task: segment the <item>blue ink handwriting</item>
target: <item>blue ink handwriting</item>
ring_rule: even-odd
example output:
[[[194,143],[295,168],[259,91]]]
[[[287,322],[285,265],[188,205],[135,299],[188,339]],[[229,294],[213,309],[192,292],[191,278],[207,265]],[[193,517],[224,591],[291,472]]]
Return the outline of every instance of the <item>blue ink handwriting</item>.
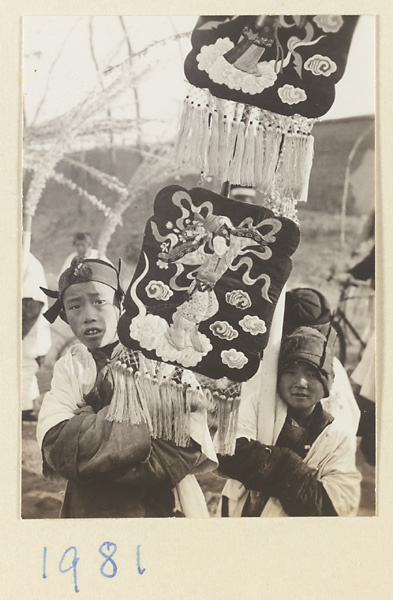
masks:
[[[102,543],[98,549],[99,554],[105,559],[100,566],[100,572],[103,577],[111,579],[115,577],[119,568],[113,557],[117,551],[117,543],[107,541]],[[65,574],[72,570],[73,576],[73,585],[75,593],[79,593],[77,574],[77,566],[80,559],[75,546],[69,546],[64,552],[61,558],[58,566],[60,573]],[[136,565],[138,574],[143,575],[146,570],[141,564],[141,544],[136,546]],[[47,570],[48,547],[43,546],[42,578],[47,580],[48,576]]]

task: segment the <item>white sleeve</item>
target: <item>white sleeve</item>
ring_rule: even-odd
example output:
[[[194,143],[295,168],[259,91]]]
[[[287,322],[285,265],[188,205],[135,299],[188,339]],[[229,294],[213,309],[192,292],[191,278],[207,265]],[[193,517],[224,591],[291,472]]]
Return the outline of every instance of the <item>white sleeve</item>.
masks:
[[[356,438],[334,423],[327,427],[314,443],[304,462],[310,467],[316,469],[318,479],[323,485],[336,511],[339,516],[356,516],[360,500],[360,488],[361,476],[355,466]]]
[[[37,428],[37,440],[41,446],[46,433],[53,427],[62,421],[71,419],[74,415],[78,403],[82,402],[84,393],[86,393],[93,387],[96,376],[96,368],[94,360],[91,355],[75,346],[68,351],[64,356],[59,359],[55,365],[51,385],[51,389],[45,394],[39,414]]]

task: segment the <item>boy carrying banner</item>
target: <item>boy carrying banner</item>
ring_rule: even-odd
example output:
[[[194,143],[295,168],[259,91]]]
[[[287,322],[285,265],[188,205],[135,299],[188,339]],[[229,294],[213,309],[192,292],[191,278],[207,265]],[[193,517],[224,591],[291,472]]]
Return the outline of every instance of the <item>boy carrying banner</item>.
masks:
[[[182,514],[186,516],[208,516],[202,493],[195,479],[186,477],[191,473],[199,473],[216,468],[216,458],[207,426],[201,391],[194,376],[188,371],[146,359],[138,352],[127,353],[128,369],[119,368],[126,349],[118,342],[117,329],[123,293],[119,281],[119,272],[110,264],[100,260],[84,260],[78,259],[60,276],[58,292],[47,292],[57,300],[45,315],[51,323],[59,316],[66,320],[80,343],[71,348],[55,365],[51,388],[44,398],[39,417],[37,435],[42,451],[44,474],[49,477],[62,477],[68,480],[61,516],[66,518],[97,517],[161,517]],[[136,363],[140,371],[159,370],[160,381],[167,385],[183,384],[187,388],[189,432],[178,432],[173,414],[156,413],[150,415],[146,403],[152,399],[146,397],[140,378],[134,377],[132,368]],[[124,400],[135,382],[139,385],[134,406],[126,406],[131,411],[141,410],[131,419],[117,418],[118,411],[124,412]],[[157,435],[152,439],[151,431],[154,424]]]

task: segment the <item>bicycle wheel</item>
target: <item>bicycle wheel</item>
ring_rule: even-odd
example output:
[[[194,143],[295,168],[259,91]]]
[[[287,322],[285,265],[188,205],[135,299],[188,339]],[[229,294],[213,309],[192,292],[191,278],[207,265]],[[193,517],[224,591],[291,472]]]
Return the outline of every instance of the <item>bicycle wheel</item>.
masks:
[[[346,356],[346,341],[344,333],[339,323],[333,321],[332,326],[336,330],[337,336],[335,343],[334,351],[335,355],[340,361],[343,366],[345,366]]]

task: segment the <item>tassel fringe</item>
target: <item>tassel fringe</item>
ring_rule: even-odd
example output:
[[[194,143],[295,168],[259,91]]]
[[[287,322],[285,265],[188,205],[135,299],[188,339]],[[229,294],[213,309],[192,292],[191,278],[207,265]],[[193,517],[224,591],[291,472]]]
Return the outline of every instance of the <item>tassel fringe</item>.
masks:
[[[238,418],[238,409],[240,402],[240,398],[221,398],[218,403],[218,423],[217,438],[215,441],[215,447],[217,452],[222,455],[233,455],[235,450],[236,442],[236,434]]]
[[[152,437],[172,441],[176,446],[187,447],[190,442],[190,419],[192,411],[202,404],[209,410],[217,412],[218,425],[216,445],[220,454],[233,454],[235,447],[238,410],[240,399],[240,384],[220,380],[216,382],[211,379],[212,387],[208,388],[204,386],[195,388],[182,381],[182,369],[177,369],[170,377],[162,374],[162,363],[146,359],[141,353],[123,349],[108,365],[109,374],[113,383],[113,394],[106,419],[111,422],[119,422],[133,424],[145,423]]]
[[[308,185],[313,156],[313,139],[311,131],[316,119],[309,119],[300,115],[286,116],[243,104],[215,97],[206,89],[201,89],[191,86],[189,94],[185,99],[179,133],[175,150],[175,160],[178,164],[218,178],[236,185],[252,186],[267,196],[271,207],[279,215],[283,209],[288,215],[294,213],[297,201],[307,201]]]
[[[240,404],[240,400],[241,384],[233,382],[225,378],[216,381],[204,377],[202,383],[206,403],[208,411],[216,416],[217,432],[214,441],[216,452],[222,455],[233,455],[235,450],[239,408]]]
[[[152,376],[148,369],[138,370],[129,366],[124,362],[117,360],[110,367],[112,374],[114,389],[113,395],[106,419],[111,422],[118,422],[134,424],[146,423],[152,437],[172,441],[179,446],[186,447],[190,440],[190,422],[191,407],[197,403],[196,397],[201,395],[200,390],[193,390],[187,385],[163,378],[160,384],[155,374]]]

